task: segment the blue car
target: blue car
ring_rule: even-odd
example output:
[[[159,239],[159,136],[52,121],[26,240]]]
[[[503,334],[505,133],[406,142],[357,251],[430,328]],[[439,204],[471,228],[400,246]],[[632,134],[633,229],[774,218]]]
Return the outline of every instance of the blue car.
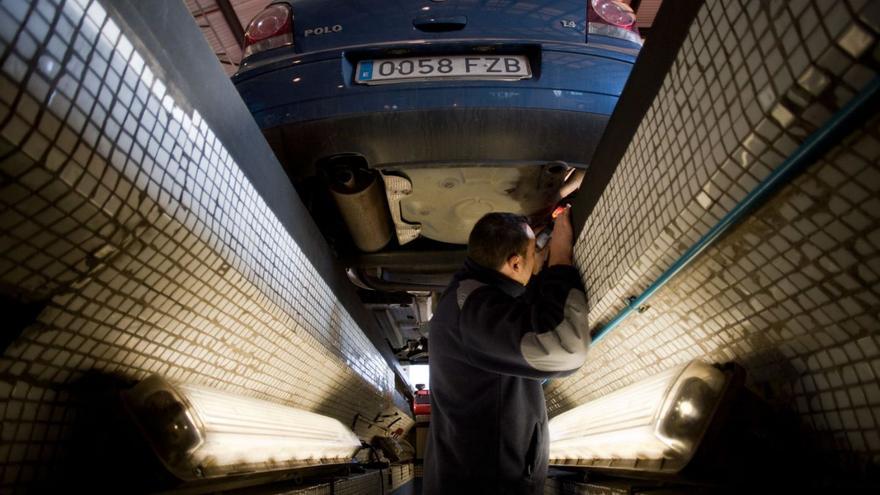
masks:
[[[397,1],[355,0],[289,0],[272,3],[248,25],[245,40],[245,57],[233,81],[330,244],[351,269],[349,274],[357,285],[381,291],[431,291],[444,287],[461,254],[473,223],[488,211],[516,211],[540,223],[559,202],[576,191],[642,45],[631,8],[615,0],[419,0]]]

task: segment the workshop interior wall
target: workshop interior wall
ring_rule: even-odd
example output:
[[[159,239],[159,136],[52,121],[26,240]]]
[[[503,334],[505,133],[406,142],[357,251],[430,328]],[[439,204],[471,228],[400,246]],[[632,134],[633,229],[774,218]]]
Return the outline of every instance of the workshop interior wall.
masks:
[[[4,349],[0,363],[0,415],[2,426],[0,490],[23,489],[33,480],[48,478],[70,453],[65,449],[88,407],[79,393],[83,381],[97,373],[126,383],[157,373],[176,381],[203,384],[245,396],[270,400],[336,417],[364,438],[412,427],[413,421],[385,360],[343,307],[198,112],[159,75],[163,73],[97,1],[75,0],[56,5],[54,1],[0,3],[0,148],[2,179],[0,186],[0,282],[11,322],[25,323],[4,329]]]

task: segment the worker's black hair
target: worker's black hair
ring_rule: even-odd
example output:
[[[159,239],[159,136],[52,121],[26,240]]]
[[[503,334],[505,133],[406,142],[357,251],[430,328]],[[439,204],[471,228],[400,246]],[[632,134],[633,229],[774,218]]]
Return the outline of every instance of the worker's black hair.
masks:
[[[530,239],[525,229],[528,222],[525,216],[508,213],[492,212],[485,215],[475,224],[469,236],[468,245],[468,257],[481,266],[493,269],[498,269],[512,256],[516,254],[526,256]]]

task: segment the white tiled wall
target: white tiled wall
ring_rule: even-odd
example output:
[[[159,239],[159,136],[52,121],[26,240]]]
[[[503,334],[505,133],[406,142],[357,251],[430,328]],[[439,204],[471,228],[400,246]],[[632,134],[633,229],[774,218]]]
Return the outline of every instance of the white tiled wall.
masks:
[[[69,385],[90,369],[138,379],[155,372],[175,380],[198,383],[325,413],[351,424],[359,413],[356,430],[366,437],[399,417],[393,428],[412,426],[386,362],[345,310],[205,122],[161,77],[161,72],[95,0],[4,2],[0,6],[0,143],[2,181],[0,185],[0,280],[5,292],[26,301],[46,301],[46,308],[0,358],[0,415],[3,419],[0,459],[2,489],[21,488],[34,478],[51,475],[51,460],[69,432],[64,420]],[[376,426],[369,421],[385,415]]]
[[[880,299],[880,177],[878,129],[876,119],[861,129],[704,254],[649,301],[649,311],[631,317],[592,350],[588,364],[576,374],[553,383],[546,392],[551,416],[694,357],[717,362],[736,360],[746,365],[754,382],[769,399],[797,408],[805,422],[834,440],[825,447],[863,453],[880,461],[880,390],[877,383],[880,372],[878,303]],[[706,2],[661,89],[575,245],[576,258],[591,300],[590,325],[596,329],[624,308],[626,297],[639,294],[804,140],[876,76],[880,14],[876,2],[817,2]]]

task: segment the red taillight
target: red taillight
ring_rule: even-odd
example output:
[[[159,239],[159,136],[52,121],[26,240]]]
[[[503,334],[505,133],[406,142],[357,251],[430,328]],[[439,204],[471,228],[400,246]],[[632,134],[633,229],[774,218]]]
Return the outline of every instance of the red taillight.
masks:
[[[244,56],[246,57],[265,50],[291,44],[293,40],[292,29],[292,17],[290,7],[284,4],[272,4],[258,15],[249,23],[245,33],[245,47]]]
[[[642,41],[636,26],[636,14],[628,4],[618,0],[587,0],[588,35],[597,35],[608,36],[627,40],[641,45]]]
[[[593,11],[598,15],[601,20],[608,24],[623,28],[629,28],[635,24],[636,17],[635,13],[629,5],[619,0],[590,0]]]

